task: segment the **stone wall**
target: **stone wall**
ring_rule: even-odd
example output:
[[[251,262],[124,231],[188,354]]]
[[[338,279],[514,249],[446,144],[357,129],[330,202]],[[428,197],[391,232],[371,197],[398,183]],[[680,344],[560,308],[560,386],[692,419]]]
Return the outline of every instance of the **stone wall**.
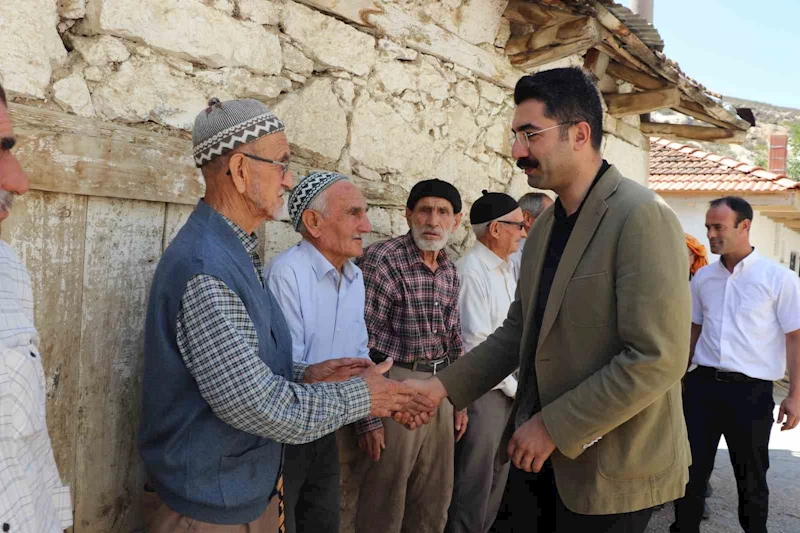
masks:
[[[195,115],[212,95],[220,98],[253,97],[268,103],[284,120],[297,159],[296,176],[311,168],[334,169],[353,176],[369,193],[375,240],[407,231],[402,207],[407,190],[419,179],[435,177],[454,182],[468,205],[484,190],[505,191],[517,197],[528,190],[524,175],[512,164],[507,136],[513,111],[510,81],[523,74],[507,64],[502,48],[509,36],[509,23],[502,16],[506,0],[384,1],[384,9],[395,9],[389,23],[371,25],[362,0],[293,2],[289,0],[30,0],[0,3],[0,78],[14,100],[186,137]],[[631,178],[646,181],[647,146],[633,121],[617,121],[607,116],[605,155]],[[284,222],[272,222],[265,232],[268,253],[283,249],[298,239]],[[357,12],[365,24],[344,21],[304,5],[336,5],[341,12]],[[471,232],[463,226],[450,242],[457,254],[471,244]],[[559,65],[582,64],[580,56],[560,60]]]

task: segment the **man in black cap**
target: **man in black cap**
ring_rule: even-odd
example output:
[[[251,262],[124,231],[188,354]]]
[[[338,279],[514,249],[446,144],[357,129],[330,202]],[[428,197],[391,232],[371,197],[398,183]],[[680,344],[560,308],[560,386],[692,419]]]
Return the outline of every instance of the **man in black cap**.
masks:
[[[406,235],[369,247],[358,263],[363,272],[366,291],[365,317],[369,338],[370,355],[375,362],[391,357],[395,363],[389,375],[390,379],[428,378],[449,365],[463,353],[458,307],[459,281],[455,266],[444,250],[450,235],[461,222],[461,200],[458,191],[449,183],[434,179],[418,183],[413,187],[407,202],[406,216],[410,230]],[[411,433],[390,418],[384,419],[385,447],[378,462],[371,463],[361,487],[356,520],[356,532],[397,533],[411,531],[422,533],[441,533],[444,529],[453,486],[454,444],[467,428],[466,411],[457,412],[449,402],[441,402],[427,425]]]
[[[470,222],[477,239],[475,246],[456,263],[461,284],[459,306],[464,348],[466,352],[478,345],[501,326],[514,299],[518,276],[517,266],[510,258],[526,235],[523,212],[512,197],[503,193],[490,193],[484,190],[483,196],[474,203],[470,212]],[[513,375],[508,375],[491,390],[469,406],[470,424],[462,440],[456,445],[454,489],[448,517],[446,533],[487,533],[500,505],[509,469],[509,462],[494,462],[503,432],[511,410],[517,387],[517,381]]]

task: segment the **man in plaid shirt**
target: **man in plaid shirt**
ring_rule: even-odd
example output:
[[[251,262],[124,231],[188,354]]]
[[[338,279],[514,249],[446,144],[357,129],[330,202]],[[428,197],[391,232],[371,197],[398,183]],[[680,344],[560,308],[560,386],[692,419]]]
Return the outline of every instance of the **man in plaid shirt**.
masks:
[[[358,263],[363,272],[366,291],[365,317],[369,336],[370,355],[376,362],[391,357],[395,363],[390,372],[391,379],[427,378],[449,365],[463,354],[458,304],[459,281],[455,266],[444,250],[449,237],[461,221],[461,197],[450,183],[434,179],[421,182],[414,186],[407,202],[406,216],[410,229],[409,234],[369,247]],[[384,419],[385,447],[379,461],[371,464],[361,487],[355,529],[360,532],[381,531],[388,533],[407,531],[438,533],[444,529],[453,486],[454,464],[454,444],[467,429],[466,410],[457,412],[449,402],[442,402],[428,425],[412,432],[390,419]]]

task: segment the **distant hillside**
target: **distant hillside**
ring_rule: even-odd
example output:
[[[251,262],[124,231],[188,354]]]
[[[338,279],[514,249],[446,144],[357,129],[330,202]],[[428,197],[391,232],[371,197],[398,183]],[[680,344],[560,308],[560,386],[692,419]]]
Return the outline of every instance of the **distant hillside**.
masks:
[[[716,143],[690,142],[685,143],[699,147],[705,150],[726,156],[755,165],[758,156],[764,157],[768,148],[769,136],[774,133],[787,133],[789,123],[800,122],[800,109],[782,107],[760,102],[724,96],[723,99],[736,107],[746,107],[752,110],[756,119],[756,126],[750,129],[743,145],[736,145]],[[688,124],[702,124],[694,119],[672,111],[662,111],[651,114],[654,121]]]

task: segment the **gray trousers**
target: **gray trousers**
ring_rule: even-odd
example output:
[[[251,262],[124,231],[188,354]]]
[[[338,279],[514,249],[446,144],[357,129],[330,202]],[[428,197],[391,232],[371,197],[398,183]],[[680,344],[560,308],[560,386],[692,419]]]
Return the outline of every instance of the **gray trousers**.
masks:
[[[355,533],[442,533],[445,526],[453,485],[454,422],[453,405],[446,400],[441,402],[431,422],[413,431],[409,431],[389,418],[383,419],[386,446],[379,461],[371,464],[364,477],[360,491],[357,510]],[[417,379],[428,379],[432,374],[412,371],[395,365],[389,372],[389,377],[394,380]]]
[[[325,436],[311,443],[285,447],[284,476],[286,523],[286,533],[338,533],[340,524],[340,502],[339,491],[340,467],[337,441],[335,433]]]
[[[469,420],[466,433],[456,445],[455,454],[455,471],[453,497],[450,505],[446,533],[487,533],[492,525],[497,514],[503,495],[509,470],[509,461],[501,465],[495,462],[502,435],[511,412],[513,401],[499,390],[493,390],[484,395],[468,407]]]

